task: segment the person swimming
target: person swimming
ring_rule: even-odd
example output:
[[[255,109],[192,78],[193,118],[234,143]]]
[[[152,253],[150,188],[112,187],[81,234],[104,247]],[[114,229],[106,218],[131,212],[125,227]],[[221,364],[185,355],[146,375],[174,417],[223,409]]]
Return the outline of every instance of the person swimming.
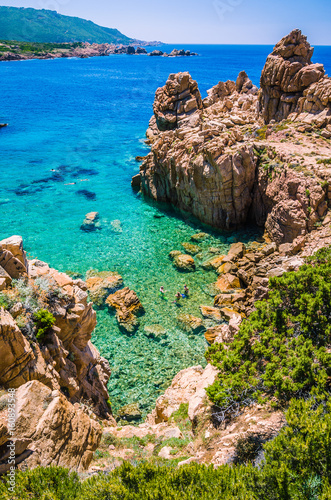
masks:
[[[180,304],[180,300],[182,297],[181,293],[179,292],[177,292],[175,296],[175,300],[174,303],[179,306]]]
[[[185,286],[184,284],[184,296],[187,298],[189,295],[189,289],[186,284]]]
[[[161,286],[159,291],[160,297],[164,300],[168,300],[165,294],[166,292],[166,291],[163,286]]]

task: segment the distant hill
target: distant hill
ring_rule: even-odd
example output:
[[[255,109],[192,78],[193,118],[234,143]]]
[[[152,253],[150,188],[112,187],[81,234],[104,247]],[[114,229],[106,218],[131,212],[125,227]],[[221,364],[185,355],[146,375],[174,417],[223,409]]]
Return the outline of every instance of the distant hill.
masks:
[[[44,10],[38,10],[31,8],[20,8],[0,6],[0,39],[5,40],[12,40],[32,42],[51,43],[81,42],[104,43],[129,44],[132,40],[116,29],[102,27],[92,22],[76,17],[71,17],[58,14],[56,11]]]

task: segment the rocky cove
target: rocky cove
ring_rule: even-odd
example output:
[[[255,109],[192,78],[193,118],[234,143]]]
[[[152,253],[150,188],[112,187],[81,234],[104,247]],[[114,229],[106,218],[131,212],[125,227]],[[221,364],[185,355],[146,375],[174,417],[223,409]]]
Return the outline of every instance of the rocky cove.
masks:
[[[171,75],[165,87],[158,89],[154,104],[154,113],[147,136],[151,151],[144,160],[139,175],[132,182],[147,196],[161,202],[171,203],[185,214],[191,213],[203,223],[227,231],[245,227],[246,236],[237,241],[239,233],[215,233],[207,227],[197,231],[194,226],[180,232],[177,243],[164,244],[163,256],[174,274],[164,280],[167,296],[168,323],[159,323],[159,311],[166,306],[153,283],[156,306],[151,313],[152,302],[144,300],[143,283],[140,290],[131,288],[130,280],[115,271],[91,270],[84,281],[56,271],[37,259],[26,259],[21,238],[15,237],[1,241],[1,288],[12,300],[1,313],[2,349],[8,353],[0,373],[0,382],[5,389],[16,386],[21,403],[18,418],[22,432],[17,462],[25,460],[30,465],[55,463],[84,470],[88,468],[94,451],[99,447],[103,426],[103,442],[90,471],[109,469],[126,458],[135,459],[156,455],[165,460],[176,458],[180,462],[225,463],[233,452],[235,440],[243,433],[263,427],[270,439],[283,426],[283,413],[257,405],[247,409],[221,431],[213,423],[205,390],[215,379],[218,371],[210,365],[190,367],[178,373],[169,388],[157,400],[155,408],[140,426],[125,425],[140,420],[139,403],[119,409],[116,423],[110,409],[106,387],[111,368],[89,341],[95,325],[95,313],[88,299],[88,293],[102,317],[110,314],[122,329],[123,339],[132,349],[138,326],[144,327],[137,339],[147,338],[161,347],[167,344],[168,329],[175,320],[184,336],[199,340],[201,360],[206,343],[231,342],[243,319],[250,315],[256,301],[268,297],[268,278],[298,269],[306,257],[331,243],[329,204],[331,115],[330,79],[325,76],[322,65],[311,65],[312,49],[300,32],[296,30],[276,45],[263,71],[259,90],[243,71],[235,82],[219,82],[202,101],[197,84],[187,73]],[[38,342],[26,300],[31,297],[54,315],[55,321],[47,333],[46,343]],[[180,298],[181,308],[173,303],[173,294],[188,283],[191,298]],[[11,280],[22,280],[29,291],[28,296],[21,286]],[[7,442],[8,434],[3,423],[2,446]],[[249,221],[260,226],[261,232],[248,226]],[[161,210],[154,222],[163,224]],[[41,408],[32,418],[31,408]],[[45,442],[58,444],[48,449]],[[48,432],[38,433],[41,425]]]

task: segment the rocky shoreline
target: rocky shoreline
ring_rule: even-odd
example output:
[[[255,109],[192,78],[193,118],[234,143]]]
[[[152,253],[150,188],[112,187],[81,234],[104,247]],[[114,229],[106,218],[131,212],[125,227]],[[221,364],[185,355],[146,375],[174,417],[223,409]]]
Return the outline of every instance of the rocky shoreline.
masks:
[[[22,42],[0,42],[0,61],[28,60],[33,59],[81,58],[86,58],[124,54],[129,55],[141,55],[169,57],[196,56],[196,53],[189,51],[175,49],[169,54],[163,52],[158,49],[148,53],[145,46],[152,45],[148,43],[137,45],[132,44],[128,45],[119,45],[106,43],[102,44],[84,42],[72,44],[32,44],[29,51],[24,47]]]
[[[236,82],[220,82],[208,92],[208,97],[202,100],[197,84],[188,73],[171,74],[165,86],[157,90],[147,138],[151,148],[132,184],[154,200],[168,202],[219,229],[229,230],[254,222],[265,229],[264,238],[247,247],[242,242],[234,242],[226,256],[214,248],[209,259],[200,265],[198,242],[206,236],[200,232],[182,245],[185,251],[173,250],[169,256],[178,272],[195,272],[197,267],[214,272],[214,306],[200,305],[201,316],[216,323],[207,329],[201,318],[186,315],[176,318],[182,327],[204,335],[209,345],[231,342],[243,321],[254,310],[256,301],[268,298],[269,279],[297,269],[317,250],[331,245],[331,79],[325,76],[322,64],[311,64],[312,49],[300,31],[296,30],[279,42],[268,59],[262,74],[260,89],[255,87],[244,71],[240,73]],[[18,443],[16,463],[24,462],[31,466],[56,464],[92,473],[111,470],[125,460],[144,460],[155,457],[165,460],[176,459],[180,466],[193,462],[220,465],[232,462],[238,438],[261,432],[265,441],[275,436],[285,423],[283,412],[268,405],[254,404],[234,413],[231,419],[225,419],[207,398],[206,389],[215,381],[218,371],[210,364],[188,368],[177,374],[169,388],[157,399],[155,408],[143,423],[136,425],[140,418],[139,408],[135,403],[120,409],[115,422],[111,413],[106,385],[110,376],[110,366],[89,341],[97,320],[87,293],[98,307],[109,306],[124,334],[134,334],[144,309],[135,292],[124,286],[122,277],[116,273],[92,272],[84,283],[48,267],[46,263],[37,260],[27,261],[20,236],[0,241],[0,290],[9,297],[0,310],[1,351],[0,382],[3,389],[0,399],[0,473],[6,471],[6,448],[9,438],[4,401],[10,388],[18,388]],[[47,345],[43,340],[33,308],[43,306],[55,320],[47,328]],[[82,227],[83,231],[97,230],[98,214],[94,212],[87,215]]]
[[[312,49],[301,32],[295,31],[281,41],[269,57],[263,70],[260,90],[252,84],[245,72],[241,72],[236,82],[220,82],[208,92],[208,97],[202,100],[197,84],[187,72],[170,76],[165,86],[157,90],[154,103],[154,113],[147,134],[147,141],[151,148],[133,182],[140,187],[144,194],[158,201],[169,202],[184,212],[191,213],[201,221],[219,229],[234,229],[252,222],[264,227],[270,238],[278,244],[291,243],[297,238],[307,234],[325,217],[331,197],[330,139],[331,135],[331,79],[324,75],[323,65],[311,63]]]
[[[109,363],[101,356],[90,340],[96,324],[96,314],[88,300],[87,287],[83,281],[73,279],[38,260],[27,260],[21,236],[14,236],[0,242],[0,288],[1,292],[0,325],[0,343],[1,351],[0,374],[0,473],[4,473],[10,467],[7,460],[8,442],[10,438],[7,417],[8,390],[16,389],[16,466],[23,462],[29,467],[56,464],[79,470],[87,468],[100,441],[102,433],[100,423],[113,421],[108,399],[107,383],[111,373]]]

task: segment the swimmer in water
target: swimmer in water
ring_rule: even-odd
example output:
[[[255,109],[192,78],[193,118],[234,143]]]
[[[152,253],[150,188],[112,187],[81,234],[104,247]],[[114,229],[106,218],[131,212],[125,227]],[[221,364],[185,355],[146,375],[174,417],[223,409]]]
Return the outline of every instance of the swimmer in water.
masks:
[[[184,284],[184,293],[185,297],[188,297],[189,295],[189,289],[186,284],[185,286]]]

